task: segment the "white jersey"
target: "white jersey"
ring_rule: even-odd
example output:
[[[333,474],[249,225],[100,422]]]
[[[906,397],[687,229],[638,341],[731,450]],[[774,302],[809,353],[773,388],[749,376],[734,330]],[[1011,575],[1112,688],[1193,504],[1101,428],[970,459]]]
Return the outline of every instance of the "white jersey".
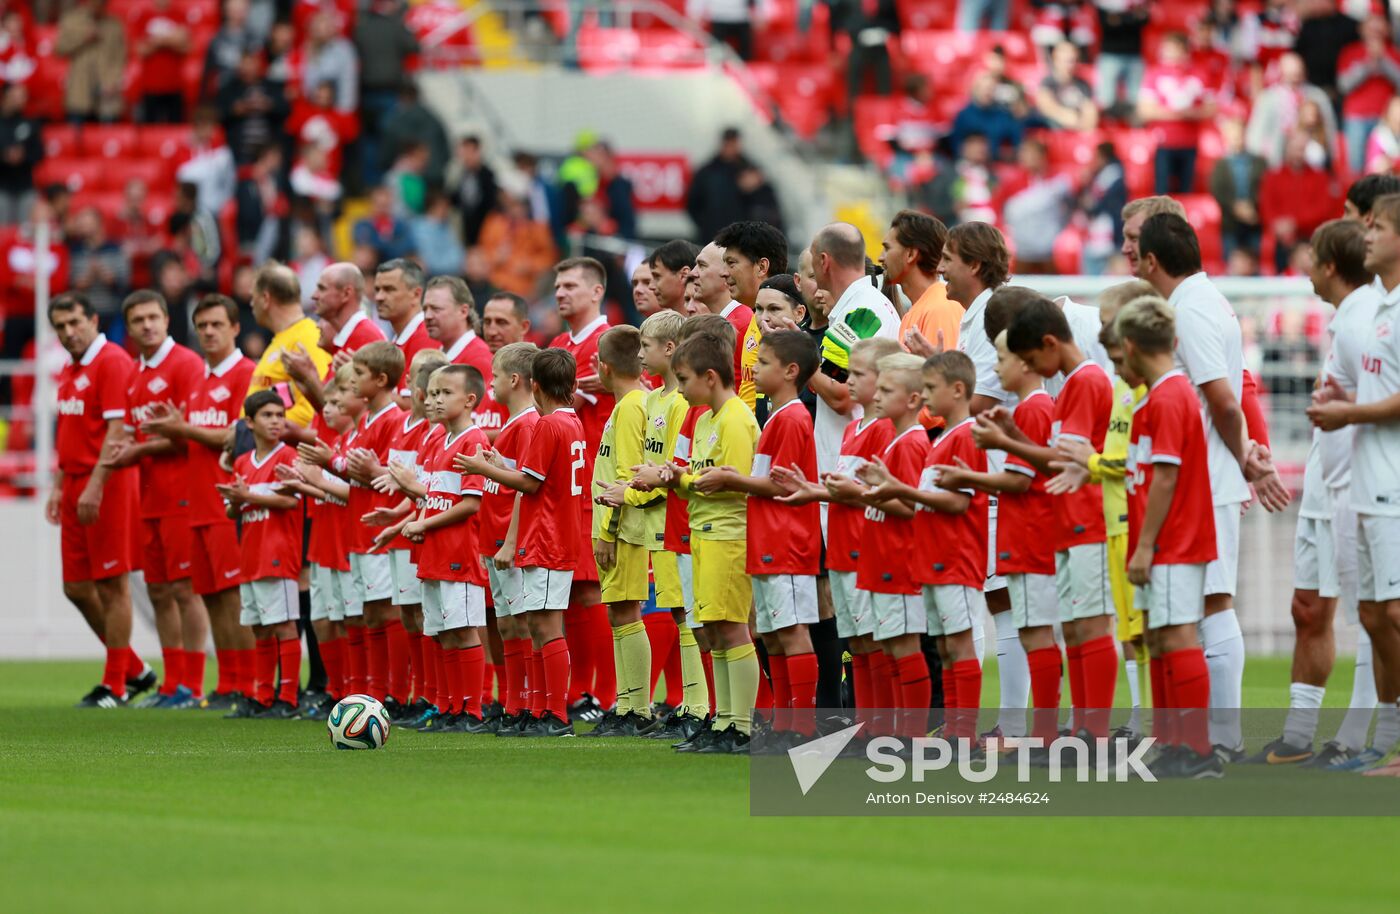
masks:
[[[1322,371],[1323,378],[1334,378],[1348,393],[1355,393],[1361,369],[1361,359],[1366,342],[1371,333],[1381,295],[1373,286],[1368,285],[1355,290],[1343,299],[1327,328],[1330,344]],[[1302,497],[1299,508],[1300,516],[1315,519],[1330,519],[1333,514],[1333,497],[1350,484],[1355,428],[1351,426],[1331,432],[1314,430],[1305,468]]]
[[[1002,403],[1009,403],[1013,398],[1001,385],[995,371],[998,358],[994,343],[988,338],[985,328],[985,310],[993,291],[985,288],[966,309],[960,323],[957,348],[968,356],[974,363],[976,374],[975,394],[993,398]]]
[[[1075,302],[1065,295],[1054,300],[1066,317],[1075,343],[1087,359],[1099,365],[1112,378],[1117,375],[1099,338],[1102,330],[1102,323],[1099,309]],[[1044,389],[1053,397],[1057,398],[1065,382],[1065,375],[1060,373],[1044,381]]]
[[[1226,379],[1237,401],[1241,399],[1243,384],[1243,355],[1242,332],[1233,308],[1203,272],[1199,272],[1181,281],[1168,300],[1175,310],[1177,341],[1174,360],[1197,388],[1216,380]],[[1249,488],[1235,457],[1214,425],[1202,397],[1202,417],[1207,435],[1208,465],[1214,505],[1242,504],[1250,498]]]
[[[846,288],[829,314],[827,330],[822,343],[822,355],[824,362],[842,370],[848,369],[850,349],[860,340],[877,336],[898,340],[900,317],[890,302],[876,286],[866,280],[858,280]],[[819,473],[835,471],[839,459],[841,442],[845,428],[850,421],[862,418],[863,409],[853,402],[851,411],[843,416],[817,397],[814,430]]]
[[[1400,516],[1400,421],[1357,425],[1355,434],[1350,491],[1353,507],[1362,515]],[[1400,394],[1400,286],[1386,293],[1378,303],[1370,333],[1366,336],[1357,382],[1356,403],[1373,403]]]

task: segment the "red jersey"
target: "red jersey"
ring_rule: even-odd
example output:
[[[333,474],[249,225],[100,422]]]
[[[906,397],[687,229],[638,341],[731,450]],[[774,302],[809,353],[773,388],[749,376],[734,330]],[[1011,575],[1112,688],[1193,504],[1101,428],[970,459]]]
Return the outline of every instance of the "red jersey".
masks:
[[[188,348],[176,344],[172,336],[168,338],[150,359],[140,357],[136,373],[128,390],[128,423],[138,444],[151,437],[140,430],[140,424],[150,418],[157,403],[172,402],[180,409],[185,409],[191,396],[200,384],[205,364],[202,358]],[[140,514],[143,519],[187,514],[189,505],[188,449],[184,441],[176,441],[173,453],[144,457],[140,462]]]
[[[482,555],[493,556],[505,542],[517,494],[515,490],[503,486],[491,479],[484,479],[482,503],[479,515],[480,521],[479,547]],[[502,425],[493,445],[500,454],[508,468],[517,469],[528,447],[539,416],[534,407],[528,407]]]
[[[581,507],[587,479],[587,447],[582,426],[572,409],[560,409],[539,418],[519,466],[520,471],[542,481],[535,493],[523,495],[521,500],[516,559],[517,566],[573,571],[578,564],[584,519]]]
[[[1003,492],[998,497],[998,510],[996,574],[1030,574],[1049,575],[1055,573],[1055,543],[1045,532],[1054,529],[1054,509],[1052,497],[1045,490],[1046,478],[1024,459],[1007,454],[1004,470],[1029,476],[1032,480],[1030,489],[1022,493]],[[1055,402],[1047,392],[1040,388],[1019,402],[1013,415],[1016,425],[1031,442],[1040,447],[1049,447]]]
[[[395,337],[394,342],[402,351],[404,358],[404,375],[398,386],[398,395],[406,397],[412,395],[412,380],[409,376],[409,370],[415,355],[422,349],[439,349],[441,345],[429,336],[425,327],[423,315],[420,310]]]
[[[203,429],[225,430],[238,419],[255,364],[236,349],[216,367],[205,366],[204,374],[189,397],[186,414],[189,425]],[[222,500],[214,485],[228,483],[230,476],[219,464],[222,451],[191,441],[188,446],[186,486],[189,492],[189,519],[192,527],[229,523]]]
[[[242,582],[250,582],[266,578],[297,578],[300,574],[302,558],[302,507],[299,501],[295,509],[271,509],[246,503],[240,506],[241,534]],[[239,456],[234,463],[235,473],[242,476],[251,491],[256,494],[278,494],[274,490],[279,481],[274,470],[277,465],[290,465],[296,461],[296,451],[284,444],[280,443],[259,462],[254,450]]]
[[[921,508],[915,520],[916,540],[912,550],[919,556],[916,577],[920,583],[940,586],[953,584],[981,589],[987,577],[988,501],[987,494],[968,487],[959,491],[971,497],[967,511],[957,514]],[[937,491],[934,466],[957,465],[959,458],[975,472],[987,472],[986,451],[977,447],[971,433],[975,419],[968,417],[942,434],[931,446],[920,479],[920,490]]]
[[[454,435],[446,434],[434,439],[434,449],[424,457],[428,493],[424,501],[424,517],[431,517],[446,512],[468,497],[482,498],[484,478],[479,475],[464,475],[453,466],[453,459],[459,454],[470,455],[490,446],[484,432],[473,425]],[[426,580],[463,581],[485,587],[488,582],[487,573],[481,561],[478,543],[479,513],[462,522],[428,531],[419,553],[418,564],[419,576]]]
[[[345,500],[333,497],[313,498],[306,508],[313,524],[307,549],[307,561],[329,569],[341,571],[349,571],[347,539],[350,521]],[[331,481],[345,481],[327,469],[322,472]]]
[[[388,458],[385,465],[397,462],[413,467],[416,475],[421,481],[424,477],[424,444],[434,425],[425,418],[414,419],[410,413],[405,412],[400,421],[395,424],[389,443]],[[388,548],[399,550],[411,550],[414,544],[409,540],[401,535],[391,542]],[[403,496],[397,494],[388,498],[395,504],[401,503]]]
[[[141,58],[141,89],[146,94],[175,94],[184,92],[183,73],[184,53],[167,45],[162,45]],[[150,7],[137,14],[132,36],[137,43],[167,38],[186,26],[177,15],[176,9],[179,4],[171,3],[163,12]]]
[[[1103,368],[1087,359],[1068,373],[1056,402],[1051,429],[1051,442],[1056,444],[1062,437],[1088,442],[1096,452],[1102,452],[1112,410],[1112,383]],[[1076,492],[1056,497],[1054,502],[1057,527],[1055,547],[1058,552],[1077,545],[1106,542],[1106,535],[1101,486],[1085,485]]]
[[[667,498],[663,544],[666,551],[678,554],[690,554],[690,529],[687,499],[674,496]],[[691,406],[687,411],[677,436],[671,461],[683,472],[688,472],[691,444],[699,417],[709,410],[708,406]]]
[[[1129,558],[1134,554],[1156,463],[1178,465],[1178,480],[1166,521],[1159,532],[1152,564],[1205,564],[1217,558],[1213,497],[1211,491],[1204,428],[1200,420],[1200,403],[1195,388],[1179,368],[1160,377],[1134,411],[1126,476],[1129,499]]]
[[[506,407],[494,399],[488,382],[485,395],[474,410],[472,415],[473,423],[484,431],[488,433],[488,437],[499,434],[510,417]]]
[[[481,374],[489,391],[492,377],[493,354],[485,342],[472,330],[468,330],[449,348],[445,349],[444,354],[451,364],[469,365],[476,368]]]
[[[346,451],[362,448],[373,451],[381,464],[387,465],[389,446],[394,431],[404,412],[391,403],[372,415],[367,412],[362,415],[355,429],[345,440]],[[382,506],[389,507],[396,503],[393,496],[386,496],[355,480],[350,480],[350,496],[348,502],[349,521],[352,526],[346,541],[349,551],[362,554],[370,551],[378,529],[363,523],[361,517],[375,508]],[[348,474],[342,464],[333,464],[334,471]]]
[[[99,462],[109,420],[126,419],[128,391],[135,373],[135,363],[122,348],[107,341],[105,335],[99,334],[80,359],[65,365],[59,376],[56,433],[55,441],[59,470],[67,476],[87,476]]]
[[[856,572],[865,522],[865,512],[863,508],[832,502],[828,509],[827,569],[833,571]],[[889,420],[872,417],[851,421],[844,430],[836,473],[856,479],[857,471],[885,449],[894,435],[893,425]],[[815,477],[809,475],[809,480],[816,481]]]
[[[386,337],[378,325],[367,317],[362,311],[355,311],[324,349],[333,356],[343,349],[353,352],[371,343],[384,341]]]
[[[1210,99],[1210,93],[1202,78],[1187,64],[1159,65],[1148,67],[1140,90],[1170,112],[1183,114]],[[1193,148],[1197,146],[1201,122],[1180,117],[1154,121],[1150,126],[1152,138],[1155,145],[1170,148]]]
[[[747,573],[754,575],[817,575],[820,569],[821,536],[820,507],[816,502],[800,506],[788,505],[774,499],[750,495],[747,499]],[[773,466],[799,465],[807,479],[815,479],[817,472],[812,416],[797,397],[770,413],[757,443],[751,471],[753,477],[768,477]]]
[[[736,335],[736,342],[734,358],[734,382],[736,386],[740,383],[743,371],[743,362],[744,344],[747,332],[754,315],[753,310],[748,306],[736,301],[732,301],[721,314],[734,328]]]
[[[916,517],[908,519],[889,515],[878,509],[867,507],[857,563],[857,588],[871,593],[902,594],[918,594],[921,586],[915,576],[917,561],[914,548]],[[893,476],[908,485],[918,486],[929,450],[929,444],[925,430],[917,424],[893,437],[879,455]]]
[[[591,481],[594,457],[600,444],[603,428],[615,405],[615,397],[606,393],[591,394],[576,389],[573,409],[583,429],[586,449],[584,474],[579,478]],[[601,315],[577,333],[567,331],[556,336],[550,343],[550,348],[562,348],[575,356],[577,376],[583,378],[595,373],[591,363],[597,354],[599,338],[610,328],[605,318]],[[591,515],[591,506],[585,510]]]

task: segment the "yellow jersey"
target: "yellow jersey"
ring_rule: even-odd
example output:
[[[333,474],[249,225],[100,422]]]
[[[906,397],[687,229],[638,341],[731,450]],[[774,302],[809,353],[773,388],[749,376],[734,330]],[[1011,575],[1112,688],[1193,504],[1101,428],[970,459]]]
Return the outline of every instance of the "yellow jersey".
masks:
[[[746,536],[746,498],[743,493],[721,492],[705,495],[692,488],[701,470],[710,467],[727,466],[744,476],[751,474],[754,453],[760,430],[754,414],[738,396],[734,396],[718,410],[705,413],[697,422],[691,448],[688,472],[681,475],[678,489],[689,501],[689,515],[692,539],[717,540],[744,540]]]
[[[308,427],[316,415],[315,409],[298,387],[292,383],[281,357],[284,352],[295,352],[298,343],[305,348],[317,370],[318,376],[324,377],[332,361],[332,356],[319,346],[320,332],[314,320],[303,318],[275,335],[264,352],[256,367],[249,384],[248,395],[267,389],[275,389],[285,402],[292,402],[286,413],[287,420],[303,427]]]
[[[1115,377],[1113,407],[1102,453],[1090,456],[1089,467],[1091,481],[1101,485],[1107,536],[1113,537],[1127,534],[1127,504],[1125,484],[1125,473],[1133,413],[1138,403],[1146,396],[1147,390],[1145,384],[1132,389],[1120,378]]]
[[[642,463],[644,458],[644,437],[647,424],[646,390],[636,388],[619,399],[604,426],[593,468],[593,495],[599,494],[614,483],[629,481],[633,476],[632,468]],[[618,509],[595,504],[592,512],[593,520],[592,537],[611,542],[619,541],[641,546],[645,541],[643,512],[625,504]]]
[[[741,375],[737,382],[737,395],[751,411],[756,410],[758,395],[753,379],[753,374],[757,360],[762,331],[758,317],[755,315],[750,322],[742,340],[741,361]]]
[[[660,465],[669,463],[668,455],[674,454],[677,437],[689,406],[676,387],[669,390],[661,388],[650,391],[646,396],[646,427],[643,445],[645,462]],[[644,518],[645,544],[649,551],[663,551],[667,493],[663,490],[645,492],[630,488],[623,494],[627,505],[639,510]]]

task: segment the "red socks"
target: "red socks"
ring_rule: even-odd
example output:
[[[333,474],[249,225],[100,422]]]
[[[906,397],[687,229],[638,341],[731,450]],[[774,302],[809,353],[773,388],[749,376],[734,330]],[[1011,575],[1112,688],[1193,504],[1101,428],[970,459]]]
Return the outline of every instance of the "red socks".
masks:
[[[479,644],[454,651],[460,656],[458,661],[461,666],[464,685],[462,711],[478,718],[482,718],[482,685],[485,680],[484,648]]]
[[[568,722],[568,689],[570,670],[570,654],[567,641],[561,637],[542,645],[540,653],[544,684],[546,710],[564,722]]]
[[[347,636],[346,659],[346,694],[364,694],[367,688],[366,675],[366,628],[362,625],[346,625]]]
[[[387,626],[373,627],[366,626],[365,633],[367,657],[367,677],[366,690],[368,694],[382,701],[388,697],[388,655]]]
[[[927,663],[922,653],[917,652],[893,660],[898,681],[901,713],[898,731],[906,736],[919,737],[926,735],[929,705],[931,700],[931,684]]]
[[[525,682],[526,654],[531,650],[528,639],[509,639],[503,641],[503,653],[505,676],[502,699],[504,713],[510,715],[516,714],[529,702],[525,692]]]
[[[402,703],[407,703],[410,695],[410,679],[408,635],[400,619],[392,619],[383,626],[386,642],[387,666],[387,695]]]
[[[127,648],[107,648],[102,682],[116,698],[122,698],[126,692]]]
[[[872,685],[870,667],[870,654],[853,654],[851,659],[853,692],[855,708],[861,710],[873,707],[871,691]]]
[[[1151,657],[1149,663],[1149,675],[1153,713],[1153,734],[1161,745],[1175,745],[1175,735],[1168,694],[1167,667],[1165,657]]]
[[[650,646],[652,656],[650,690],[648,694],[654,695],[659,678],[664,670],[667,684],[666,703],[675,707],[680,700],[678,628],[668,612],[655,612],[644,615],[642,619]],[[673,681],[670,668],[673,658],[676,664],[677,679]]]
[[[880,735],[890,734],[893,721],[888,714],[900,703],[896,696],[899,687],[895,681],[895,672],[893,659],[881,650],[869,654],[872,695],[869,707],[885,712],[872,716],[872,730]]]
[[[815,731],[815,711],[818,668],[815,652],[787,655],[786,664],[791,695],[792,717],[792,729],[804,735],[813,735]]]
[[[702,665],[705,671],[708,694],[709,709],[708,713],[713,715],[716,711],[716,700],[714,670],[714,661],[710,651],[701,651],[701,657]]]
[[[463,694],[466,689],[464,659],[461,651],[456,649],[442,649],[442,665],[446,686],[446,696],[440,708],[443,714],[456,714],[461,712]]]
[[[541,649],[531,647],[528,663],[528,675],[529,709],[533,717],[540,718],[545,713],[546,705],[546,684],[544,663]]]
[[[409,653],[410,673],[410,699],[425,698],[426,692],[425,680],[424,637],[420,632],[411,632],[405,631]]]
[[[678,636],[679,631],[673,620],[671,624],[674,635],[670,649],[662,665],[665,677],[666,691],[664,698],[665,703],[673,707],[679,707],[684,700],[684,683],[681,653]],[[654,673],[657,667],[654,662],[653,667]]]
[[[1195,647],[1168,653],[1162,658],[1166,667],[1166,682],[1170,712],[1176,716],[1176,735],[1179,743],[1186,746],[1199,755],[1208,755],[1212,750],[1208,729],[1209,673],[1202,647]]]
[[[158,690],[158,694],[165,695],[172,695],[181,682],[184,654],[183,649],[176,647],[162,647],[162,680]]]
[[[946,712],[958,707],[958,689],[955,674],[952,665],[941,667],[941,679],[943,690],[943,706]],[[952,713],[945,713],[945,727],[952,727]]]
[[[426,637],[423,644],[425,663],[425,690],[428,701],[440,712],[445,712],[447,699],[446,692],[447,688],[444,653],[439,643],[433,638]]]
[[[215,655],[217,672],[216,693],[223,694],[230,692],[234,687],[232,683],[233,661],[232,656],[234,652],[228,649],[222,649],[216,648]]]
[[[182,672],[181,683],[189,688],[194,697],[202,697],[204,693],[204,685],[206,661],[206,655],[203,650],[185,650]]]
[[[1060,705],[1062,670],[1061,656],[1058,647],[1048,647],[1029,651],[1027,655],[1031,686],[1033,713],[1032,736],[1043,739],[1047,747],[1058,735],[1058,713]]]
[[[977,737],[977,724],[982,685],[982,670],[980,662],[974,658],[953,663],[953,675],[956,685],[957,703],[954,715],[956,736],[975,741]]]
[[[278,699],[294,706],[298,704],[298,691],[300,678],[301,646],[299,638],[294,637],[277,642],[277,647],[280,673]]]
[[[124,679],[133,679],[139,677],[144,671],[146,666],[144,662],[136,653],[133,648],[128,647],[123,649],[118,649],[125,652],[125,658],[126,662]]]
[[[1110,634],[1085,643],[1080,646],[1080,662],[1083,679],[1085,710],[1084,720],[1080,725],[1086,728],[1095,738],[1106,738],[1109,734],[1109,719],[1113,703],[1119,664],[1119,652],[1117,642]]]
[[[326,673],[328,694],[337,700],[345,695],[343,677],[344,673],[345,645],[345,638],[334,638],[319,642],[319,650]]]
[[[1073,646],[1066,645],[1065,652],[1068,667],[1071,701],[1071,705],[1075,712],[1075,727],[1083,727],[1082,711],[1085,707],[1084,679],[1082,661],[1082,646],[1077,645]]]
[[[775,731],[788,731],[792,729],[792,695],[787,664],[787,656],[769,653],[768,658],[768,669],[771,682],[773,715],[772,726]]]
[[[271,705],[274,700],[278,658],[278,641],[274,638],[266,638],[255,641],[255,657],[254,684],[255,700],[264,706]]]
[[[245,697],[251,699],[255,697],[254,681],[255,677],[256,649],[240,649],[233,651],[234,657],[234,689]]]
[[[755,710],[767,710],[771,711],[774,702],[772,689],[769,678],[764,672],[760,664],[760,669],[757,694],[755,700]]]
[[[605,709],[613,707],[617,700],[617,685],[612,632],[605,605],[599,604],[587,609],[587,635],[593,660],[592,693],[601,707]]]

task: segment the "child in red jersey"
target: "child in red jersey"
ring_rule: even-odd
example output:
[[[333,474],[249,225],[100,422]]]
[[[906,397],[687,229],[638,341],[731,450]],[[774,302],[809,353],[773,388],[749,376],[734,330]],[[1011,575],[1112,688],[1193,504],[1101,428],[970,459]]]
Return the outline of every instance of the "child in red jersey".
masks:
[[[895,498],[923,509],[916,520],[913,541],[904,544],[916,554],[914,578],[921,584],[928,634],[934,635],[942,664],[948,738],[974,741],[981,693],[981,668],[974,645],[973,625],[981,625],[986,611],[982,588],[986,579],[987,497],[962,481],[942,478],[943,467],[986,473],[986,456],[973,439],[969,406],[976,382],[976,368],[965,352],[949,351],[930,357],[922,366],[923,400],[928,412],[944,421],[944,431],[931,446],[916,488],[901,480],[885,479],[889,474],[877,467],[866,467],[864,478],[880,484],[870,497]]]
[[[229,504],[229,514],[241,520],[242,579],[240,590],[242,605],[241,624],[253,627],[255,642],[255,693],[246,716],[289,719],[296,717],[301,657],[301,649],[296,624],[299,615],[298,586],[302,557],[302,513],[299,495],[280,492],[276,466],[295,462],[295,452],[281,442],[285,427],[285,408],[277,393],[269,390],[256,392],[245,401],[244,411],[255,441],[255,448],[235,460],[233,482],[215,486]]]
[[[1107,738],[1118,671],[1118,651],[1114,633],[1115,612],[1107,566],[1107,533],[1100,486],[1087,486],[1054,498],[1056,574],[1060,616],[1066,643],[1071,691],[1077,729],[1094,738]],[[1082,441],[1101,452],[1113,407],[1112,383],[1103,369],[1087,358],[1075,343],[1062,308],[1045,298],[1024,304],[1007,329],[1007,347],[1045,379],[1063,373],[1066,379],[1056,401],[1049,448],[1030,441],[1016,426],[1009,411],[1000,406],[978,416],[977,443],[1018,456],[1043,473],[1051,473],[1058,456],[1054,446],[1063,441]]]
[[[1056,737],[1062,667],[1061,656],[1053,634],[1059,611],[1054,576],[1054,544],[1044,534],[1053,525],[1053,508],[1045,489],[1047,477],[1018,456],[1008,455],[1002,472],[976,472],[969,466],[939,467],[941,484],[952,489],[970,487],[999,496],[999,521],[996,533],[996,573],[1005,577],[1010,598],[1012,617],[1028,657],[1033,707],[1037,710],[1033,735],[1049,743]],[[1044,391],[1041,377],[1006,347],[1006,331],[996,337],[998,361],[995,369],[1002,388],[1019,398],[1012,417],[1018,429],[1032,442],[1042,446],[1048,445],[1054,407],[1053,399]],[[1023,708],[1015,710],[1023,719]]]
[[[540,418],[517,469],[507,468],[497,451],[483,449],[474,455],[457,455],[453,466],[462,472],[481,475],[520,493],[515,564],[522,569],[522,601],[534,645],[539,649],[546,694],[546,712],[520,736],[571,737],[575,732],[568,718],[569,650],[563,635],[563,611],[568,607],[573,578],[581,547],[578,541],[583,524],[581,501],[585,495],[587,479],[583,430],[571,407],[577,369],[572,354],[553,347],[535,354],[531,367],[531,389]]]
[[[1115,332],[1122,342],[1125,366],[1143,379],[1150,390],[1134,412],[1128,461],[1130,581],[1138,587],[1137,600],[1146,612],[1154,653],[1152,668],[1163,667],[1162,695],[1154,695],[1154,707],[1167,716],[1167,726],[1156,728],[1165,748],[1149,768],[1158,777],[1210,778],[1223,776],[1223,761],[1213,752],[1208,730],[1209,674],[1196,629],[1204,615],[1206,565],[1217,557],[1213,508],[1204,431],[1200,419],[1200,402],[1191,381],[1174,364],[1175,327],[1172,310],[1162,299],[1142,297],[1128,304],[1115,319]]]

